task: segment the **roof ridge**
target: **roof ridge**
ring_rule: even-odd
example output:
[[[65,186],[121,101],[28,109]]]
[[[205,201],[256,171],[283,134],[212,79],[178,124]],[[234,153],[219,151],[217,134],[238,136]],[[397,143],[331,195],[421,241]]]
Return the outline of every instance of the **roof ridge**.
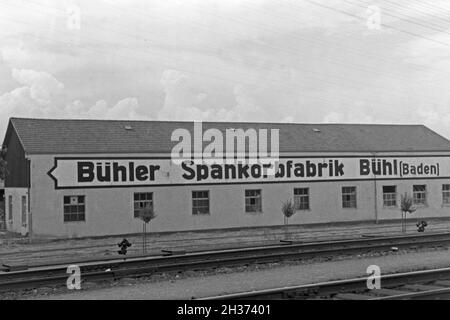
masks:
[[[45,121],[85,121],[94,122],[92,121],[101,122],[138,122],[149,123],[153,122],[164,123],[191,123],[198,122],[207,123],[230,124],[261,124],[278,125],[276,124],[285,125],[301,125],[334,126],[422,126],[427,128],[432,131],[433,131],[424,125],[419,123],[415,124],[391,123],[332,123],[302,122],[271,122],[233,121],[215,121],[183,120],[163,120],[157,119],[153,120],[119,119],[105,119],[61,118],[40,118],[18,117],[11,117],[10,120],[22,120]]]
[[[424,128],[432,134],[437,136],[449,142],[450,142],[450,139],[449,139],[444,136],[433,130],[427,126],[426,125],[422,125],[423,129]]]
[[[181,127],[191,132],[194,121],[144,120],[73,119],[25,118],[10,118],[11,128],[16,131],[25,149],[28,154],[44,153],[52,154],[107,153],[159,153],[170,152],[176,142],[172,140],[171,136],[174,130]],[[223,134],[229,128],[241,128],[245,130],[252,128],[257,130],[261,128],[268,129],[275,128],[279,129],[280,139],[280,152],[384,152],[430,152],[437,151],[450,153],[450,141],[422,124],[350,124],[328,123],[324,124],[310,123],[278,123],[256,122],[204,122],[204,129],[217,127]],[[126,130],[127,125],[136,130]]]

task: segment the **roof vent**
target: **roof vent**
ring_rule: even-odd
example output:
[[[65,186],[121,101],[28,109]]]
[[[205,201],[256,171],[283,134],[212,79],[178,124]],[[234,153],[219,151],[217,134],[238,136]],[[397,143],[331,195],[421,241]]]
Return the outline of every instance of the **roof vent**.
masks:
[[[126,125],[124,126],[125,130],[133,130],[133,127],[130,125]]]
[[[322,131],[321,130],[317,128],[313,128],[313,131],[318,133]]]

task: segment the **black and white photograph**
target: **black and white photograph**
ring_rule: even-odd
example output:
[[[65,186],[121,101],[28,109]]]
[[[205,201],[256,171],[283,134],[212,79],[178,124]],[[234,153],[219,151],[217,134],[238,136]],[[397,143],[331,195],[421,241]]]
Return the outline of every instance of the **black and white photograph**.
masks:
[[[308,300],[332,301],[365,300],[450,300],[450,0],[0,0],[0,300],[147,301],[154,311],[164,305],[164,319],[277,319],[284,307],[298,310]]]

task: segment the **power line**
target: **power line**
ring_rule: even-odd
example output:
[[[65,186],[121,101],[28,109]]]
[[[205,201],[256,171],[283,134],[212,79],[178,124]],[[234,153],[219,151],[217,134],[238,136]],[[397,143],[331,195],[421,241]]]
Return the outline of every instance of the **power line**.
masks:
[[[412,36],[417,37],[446,46],[450,47],[449,43],[444,42],[424,36],[416,33],[397,28],[397,27],[392,26],[385,23],[380,23],[380,25],[390,29],[392,29]],[[349,16],[361,20],[366,20],[366,19],[357,15],[348,12],[343,10],[338,9],[318,3],[311,0],[302,0],[304,1],[312,4],[318,6]]]
[[[349,82],[347,81],[358,83],[356,84],[361,85],[361,81],[353,81],[352,79],[348,79],[341,76],[337,76],[333,75],[333,77],[337,79],[342,81],[343,80],[347,82]],[[316,72],[318,71],[314,71],[306,69],[303,68],[302,71],[314,74],[314,75],[318,75],[319,77],[323,76],[327,77],[331,76],[328,74],[324,74],[326,75]],[[333,82],[332,82],[328,79],[318,78],[319,79],[322,81],[335,85],[337,84]],[[383,73],[377,72],[377,74],[384,75]],[[279,49],[275,47],[273,47],[276,49]],[[295,52],[291,52],[289,53],[293,53]],[[348,83],[347,84],[348,86]]]
[[[244,82],[240,80],[235,77],[231,78],[226,78],[222,77],[214,76],[196,71],[189,70],[177,67],[176,69],[185,73],[190,74],[194,74],[203,76],[209,78],[213,78],[218,79],[224,81],[231,82],[234,84],[242,84],[246,85],[248,84],[252,85],[255,83],[251,81],[249,82]],[[45,40],[67,45],[72,46],[72,44],[66,42],[44,37],[31,34],[25,34],[28,36],[43,40]],[[310,95],[314,100],[318,100],[334,106],[336,105],[336,100],[327,99],[322,96],[318,96]],[[295,89],[293,88],[286,88],[285,83],[280,87],[275,88],[278,91],[283,91],[288,92],[289,89]],[[100,50],[89,48],[79,48],[82,50],[88,51],[92,51],[104,54],[105,53]],[[271,81],[273,84],[280,85],[280,83],[276,81],[270,79],[266,79],[269,83],[269,85]],[[302,88],[302,86],[296,84],[296,89]],[[123,55],[114,54],[126,58],[130,58]],[[341,98],[345,98],[347,95],[340,95]],[[329,82],[335,85],[340,85],[339,83],[335,83]],[[349,97],[350,100],[354,97]]]
[[[349,65],[344,62],[340,61],[335,58],[336,59],[330,60],[332,59],[328,59],[326,60],[332,63],[335,63],[361,71],[365,72],[369,72],[380,75],[385,76],[393,75],[392,74],[392,72],[386,72],[380,73],[377,68],[376,70],[368,68],[365,66],[353,64],[354,65]],[[285,50],[282,48],[277,47],[266,44],[264,44],[264,45],[279,51],[283,51],[290,54],[296,52],[289,50]],[[137,38],[135,36],[121,32],[121,34],[123,34],[127,36]],[[111,31],[104,28],[98,28],[97,26],[98,29],[102,29],[108,32]],[[310,41],[312,40],[303,38],[303,40]],[[31,2],[38,5],[43,6],[43,5],[33,2]],[[407,79],[402,76],[403,80],[407,80]],[[57,9],[57,10],[62,11],[64,10]],[[148,39],[144,39],[145,42]],[[123,13],[122,9],[120,12]],[[307,72],[312,72],[308,70]]]
[[[408,22],[408,23],[417,25],[421,27],[430,29],[436,31],[446,33],[450,35],[450,32],[447,31],[442,29],[436,28],[432,26],[421,23],[410,19],[406,19],[402,18],[397,15],[392,14],[388,12],[383,12],[383,14],[388,16],[393,17],[402,21]],[[363,3],[366,5],[366,6],[361,5],[348,0],[340,0],[352,5],[364,8],[368,8],[367,7],[367,3],[361,0],[356,0]],[[407,15],[402,15],[405,16]]]
[[[412,9],[412,6],[405,6],[390,0],[383,0],[383,1],[388,3],[392,6],[394,6],[397,8],[404,9],[408,10],[409,9],[412,11],[431,17],[433,17],[433,19],[437,19],[443,22],[448,25],[443,26],[439,25],[433,21],[432,24],[434,24],[440,27],[449,28],[450,28],[450,21],[442,18],[437,15],[432,13],[428,11],[424,11],[423,9],[428,10],[434,10],[427,7],[422,6],[418,3],[413,4],[416,6],[415,10]]]
[[[224,77],[211,76],[210,74],[206,74],[198,72],[195,72],[183,70],[179,70],[188,73],[195,73],[212,78],[218,78],[218,79],[230,81],[234,83],[237,82],[242,82],[240,81],[236,81],[236,78],[231,79],[233,80],[227,79],[222,78]],[[335,82],[331,81],[328,79],[317,78],[317,79],[331,84],[335,86],[342,86],[343,82]],[[345,79],[345,77],[338,77],[339,80],[347,81],[350,79]],[[307,72],[310,72],[314,74],[318,74],[317,73],[310,70],[307,70]],[[105,42],[104,44],[109,45],[116,45],[114,44]],[[126,49],[133,50],[132,48],[128,48],[121,46],[122,47]],[[85,48],[85,50],[89,50],[91,48]],[[275,81],[274,83],[280,84],[279,82]],[[282,87],[286,86],[283,82]],[[46,39],[50,41],[54,41],[56,40],[52,40]],[[347,82],[345,86],[349,86]],[[67,44],[68,43],[62,42],[63,43]],[[156,54],[158,56],[162,56],[157,54]],[[151,54],[155,54],[154,52]],[[147,55],[146,58],[148,58]],[[358,84],[361,85],[361,83]],[[272,81],[274,80],[269,80]],[[387,88],[382,88],[385,89]]]
[[[283,51],[289,53],[295,53],[294,51],[290,51],[284,50],[280,48],[265,44],[265,46],[273,48],[279,51]],[[353,69],[360,70],[367,72],[367,69],[365,70],[360,69],[362,68],[355,68],[355,66],[353,65],[344,64],[345,67],[349,67]],[[389,75],[389,73],[385,72],[386,73],[381,73],[376,71],[374,72],[373,70],[369,70],[370,72],[384,76]],[[319,73],[309,70],[303,69],[301,70],[307,72],[312,73],[316,73],[320,75]],[[360,80],[359,80],[355,82],[357,82],[359,86],[361,82]],[[333,62],[335,62],[335,60],[332,60],[328,59],[328,61]],[[338,77],[335,76],[333,77],[339,79],[343,77]],[[235,21],[240,22],[239,20],[235,19],[232,20]],[[409,78],[404,78],[405,81],[409,80]],[[348,79],[344,79],[344,81],[348,81]],[[140,14],[136,14],[137,17]],[[343,65],[342,62],[341,65]]]
[[[331,43],[332,45],[336,46],[338,50],[350,51],[354,53],[359,57],[361,54],[367,57],[374,57],[379,61],[385,62],[390,65],[394,62],[384,58],[379,53],[371,54],[369,52],[360,50],[353,48],[349,48],[347,44],[345,46],[335,43]],[[317,37],[308,38],[300,36],[297,34],[293,34],[291,38],[307,41],[313,43],[320,43],[324,44],[328,46],[330,45],[330,41],[325,41]],[[408,63],[408,70],[414,69],[419,71],[423,71],[423,66],[415,64],[410,61]],[[448,74],[438,70],[433,70],[433,72],[441,75],[446,78],[448,77]],[[377,43],[377,47],[378,46],[386,47],[386,51],[392,49],[392,46],[386,46],[382,43]],[[280,19],[286,19],[289,15],[290,9],[288,12],[284,12],[283,16],[279,16]],[[248,8],[253,12],[258,11],[258,8],[254,7]],[[345,37],[350,39],[348,30],[346,30]],[[359,34],[352,32],[350,34],[358,36]],[[299,19],[296,15],[294,19]],[[403,63],[400,61],[396,63]],[[272,11],[270,15],[273,15]],[[356,41],[360,39],[356,39]],[[297,2],[294,3],[297,4]],[[279,4],[282,5],[282,3]]]
[[[420,0],[420,5],[425,6],[434,10],[436,10],[436,9],[441,12],[445,12],[449,13],[450,9],[450,8],[444,8],[440,6],[438,6],[434,3],[432,4],[427,1],[423,0]]]

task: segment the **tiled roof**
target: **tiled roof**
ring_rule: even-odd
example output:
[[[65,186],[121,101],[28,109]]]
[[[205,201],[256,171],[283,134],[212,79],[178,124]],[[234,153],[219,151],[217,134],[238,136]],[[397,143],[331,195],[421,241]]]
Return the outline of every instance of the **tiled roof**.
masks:
[[[171,133],[178,128],[185,128],[193,132],[193,122],[163,121],[94,120],[72,120],[11,118],[9,128],[15,129],[27,154],[77,154],[132,153],[168,153],[177,142],[171,142]],[[280,139],[280,152],[373,152],[418,151],[450,151],[450,141],[422,125],[387,125],[365,124],[312,124],[225,122],[203,122],[203,129],[216,128],[224,132],[228,128],[257,129],[279,129]],[[132,129],[127,131],[126,126]]]

